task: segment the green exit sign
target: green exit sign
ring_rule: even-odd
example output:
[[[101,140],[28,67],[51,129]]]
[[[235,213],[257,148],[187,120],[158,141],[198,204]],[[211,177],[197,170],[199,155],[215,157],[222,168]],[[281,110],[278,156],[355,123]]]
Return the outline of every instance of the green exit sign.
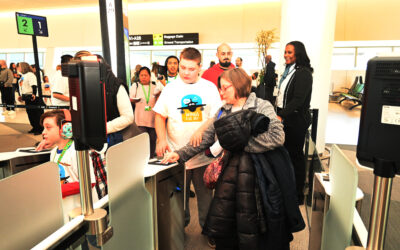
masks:
[[[16,17],[18,34],[30,35],[41,36],[48,36],[47,22],[46,17],[40,16],[36,16],[28,14],[20,13],[16,12]]]

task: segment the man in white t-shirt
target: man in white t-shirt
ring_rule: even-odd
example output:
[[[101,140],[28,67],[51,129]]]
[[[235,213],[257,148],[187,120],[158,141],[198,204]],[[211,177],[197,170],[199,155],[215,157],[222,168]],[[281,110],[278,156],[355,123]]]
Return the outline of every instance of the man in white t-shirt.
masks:
[[[61,106],[68,106],[70,105],[68,77],[62,77],[61,69],[56,71],[56,73],[52,82],[51,90],[52,94],[52,98],[51,99],[52,105]],[[61,56],[61,63],[65,63],[69,62],[72,58],[72,56],[70,55],[65,55]]]
[[[162,156],[167,151],[177,150],[189,143],[195,146],[200,144],[202,132],[208,127],[207,120],[216,114],[222,104],[217,88],[212,82],[199,77],[201,66],[201,54],[196,48],[187,48],[181,51],[179,69],[179,77],[164,88],[153,110],[156,112],[155,123],[155,127],[157,135],[157,140],[156,151],[158,156]],[[204,171],[207,165],[212,162],[214,158],[207,157],[204,152],[197,155],[185,163],[186,169],[186,200],[185,225],[188,225],[190,221],[189,196],[190,183],[193,182],[197,199],[200,226],[203,226],[205,221],[212,198],[212,190],[206,188],[203,182],[203,177]]]

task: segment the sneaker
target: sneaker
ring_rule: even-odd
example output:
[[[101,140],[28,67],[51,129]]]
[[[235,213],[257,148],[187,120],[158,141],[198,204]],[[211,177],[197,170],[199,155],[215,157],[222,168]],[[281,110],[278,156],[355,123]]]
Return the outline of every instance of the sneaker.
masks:
[[[216,248],[216,244],[214,239],[210,237],[206,237],[208,238],[208,246],[211,248],[215,249]]]

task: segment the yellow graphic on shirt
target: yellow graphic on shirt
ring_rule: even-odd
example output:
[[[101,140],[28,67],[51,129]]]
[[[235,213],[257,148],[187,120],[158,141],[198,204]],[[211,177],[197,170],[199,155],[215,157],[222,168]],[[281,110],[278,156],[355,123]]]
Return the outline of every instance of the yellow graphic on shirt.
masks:
[[[177,109],[181,110],[182,116],[182,121],[185,122],[199,122],[203,121],[202,114],[203,108],[204,110],[203,106],[206,106],[206,104],[202,104],[202,100],[199,96],[195,95],[188,95],[184,97],[183,97],[181,101],[181,105],[183,106]]]

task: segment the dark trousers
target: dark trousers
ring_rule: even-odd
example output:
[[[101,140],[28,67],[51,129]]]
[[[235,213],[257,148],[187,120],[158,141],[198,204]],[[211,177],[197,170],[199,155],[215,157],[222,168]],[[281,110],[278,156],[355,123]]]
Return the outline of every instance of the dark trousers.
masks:
[[[207,216],[208,212],[213,196],[213,191],[205,186],[203,179],[204,171],[208,165],[192,169],[186,170],[186,199],[185,222],[185,228],[190,222],[190,211],[189,204],[190,186],[192,181],[195,191],[197,200],[198,216],[200,226],[203,227]]]
[[[284,146],[288,150],[291,160],[293,164],[294,168],[296,183],[296,188],[299,199],[303,199],[304,195],[303,191],[304,187],[305,179],[305,157],[303,149],[304,148],[305,136],[307,128],[305,124],[284,124],[285,140]]]
[[[142,126],[138,126],[139,130],[144,133],[148,133],[150,138],[150,158],[152,158],[156,156],[155,152],[156,146],[156,142],[157,136],[155,130],[155,128],[148,127]]]
[[[1,99],[1,103],[3,104],[7,103],[5,101],[5,95],[4,91],[5,93],[5,88],[3,85],[1,88],[0,86]]]
[[[40,132],[44,129],[43,128],[40,124],[40,118],[43,113],[44,113],[43,109],[37,108],[28,108],[27,106],[26,111],[27,112],[29,121],[35,132]],[[39,99],[35,99],[33,102],[30,98],[25,98],[25,103],[28,107],[28,105],[32,105],[36,106],[41,105],[41,101]]]
[[[13,97],[14,102],[15,100],[15,92],[17,91],[18,92],[18,96],[20,96],[20,94],[19,87],[17,83],[13,83],[12,89]]]
[[[4,87],[4,92],[3,90],[2,97],[4,93],[4,103],[9,105],[13,105],[14,104],[14,100],[13,98],[14,96],[12,92],[12,87]],[[10,111],[15,109],[12,107],[6,107],[7,111]]]

